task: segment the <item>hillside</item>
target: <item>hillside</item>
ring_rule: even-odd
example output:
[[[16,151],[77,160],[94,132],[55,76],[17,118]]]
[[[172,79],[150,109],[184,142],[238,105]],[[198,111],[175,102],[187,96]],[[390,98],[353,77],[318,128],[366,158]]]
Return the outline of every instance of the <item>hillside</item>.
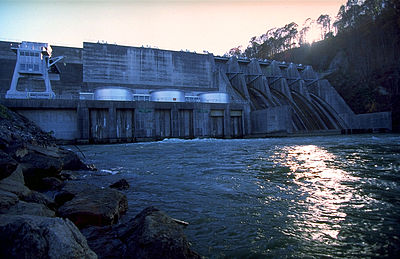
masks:
[[[400,3],[396,0],[349,0],[339,10],[337,18],[333,25],[337,32],[335,36],[329,22],[323,40],[310,44],[302,43],[302,32],[305,28],[299,30],[292,23],[275,30],[278,39],[265,37],[265,40],[256,44],[253,37],[246,50],[238,54],[250,57],[265,58],[270,58],[283,61],[312,65],[315,70],[321,72],[332,72],[326,77],[350,106],[355,113],[364,113],[386,111],[392,111],[394,131],[400,132],[400,14]],[[277,42],[280,38],[282,43],[272,48],[271,42]]]

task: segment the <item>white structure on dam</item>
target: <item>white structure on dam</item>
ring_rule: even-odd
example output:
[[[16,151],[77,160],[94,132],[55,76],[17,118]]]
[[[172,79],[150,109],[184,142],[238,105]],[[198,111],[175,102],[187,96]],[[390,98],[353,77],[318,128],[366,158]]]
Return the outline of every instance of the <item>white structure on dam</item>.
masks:
[[[17,57],[10,88],[7,92],[5,97],[18,99],[19,98],[25,99],[30,98],[38,98],[51,99],[56,97],[53,91],[52,91],[49,74],[49,69],[62,59],[62,57],[51,58],[52,50],[50,46],[47,43],[25,42],[10,48],[15,52]],[[37,85],[34,81],[42,81],[43,89],[35,89],[34,86]],[[24,85],[25,89],[19,90],[17,88],[18,82],[22,80],[28,81],[24,83],[20,82],[20,85]]]

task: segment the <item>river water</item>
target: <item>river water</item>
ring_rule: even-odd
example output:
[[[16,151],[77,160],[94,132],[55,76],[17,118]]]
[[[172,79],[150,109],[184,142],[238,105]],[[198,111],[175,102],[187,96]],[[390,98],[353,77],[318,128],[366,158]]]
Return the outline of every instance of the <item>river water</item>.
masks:
[[[354,135],[350,136],[337,136],[228,140],[206,139],[186,140],[170,139],[159,142],[106,145],[92,145],[80,147],[89,162],[94,163],[100,170],[84,176],[98,186],[106,186],[123,177],[131,184],[130,190],[125,192],[129,203],[128,217],[133,217],[148,205],[153,205],[175,218],[190,222],[185,232],[194,250],[210,258],[279,258],[294,257],[319,258],[323,257],[342,258],[395,257],[400,254],[400,135]]]

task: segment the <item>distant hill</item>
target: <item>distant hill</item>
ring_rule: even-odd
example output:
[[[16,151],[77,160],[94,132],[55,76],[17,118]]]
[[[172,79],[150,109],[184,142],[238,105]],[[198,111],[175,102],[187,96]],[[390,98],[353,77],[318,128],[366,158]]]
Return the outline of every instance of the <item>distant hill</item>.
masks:
[[[311,44],[301,43],[302,32],[304,28],[299,31],[290,25],[291,34],[286,33],[286,40],[284,45],[280,45],[273,51],[265,52],[267,45],[275,39],[263,37],[267,39],[257,45],[253,37],[248,48],[240,54],[248,57],[269,58],[290,62],[312,65],[315,71],[331,73],[323,73],[350,106],[355,113],[361,113],[385,111],[392,111],[394,131],[400,132],[400,2],[396,0],[348,0],[347,4],[341,7],[336,20],[333,25],[336,30],[336,36],[331,29],[329,17],[324,28],[321,19],[321,27],[326,29],[324,35],[325,39]],[[286,26],[275,31],[289,31]],[[327,17],[321,14],[320,19]],[[298,39],[297,43],[294,39]]]

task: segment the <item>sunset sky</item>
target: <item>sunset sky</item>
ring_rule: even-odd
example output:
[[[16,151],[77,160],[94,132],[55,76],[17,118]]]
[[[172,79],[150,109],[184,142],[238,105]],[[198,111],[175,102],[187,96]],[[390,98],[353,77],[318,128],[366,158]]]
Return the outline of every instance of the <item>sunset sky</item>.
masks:
[[[82,42],[87,41],[91,42],[104,41],[121,45],[137,46],[148,45],[164,49],[196,51],[200,53],[204,50],[221,55],[225,53],[231,48],[241,45],[247,46],[250,37],[259,35],[274,27],[280,27],[293,21],[301,26],[307,18],[317,19],[320,14],[329,14],[335,17],[340,7],[347,0],[287,0],[283,1],[271,0],[246,1],[240,0],[221,0],[217,1],[205,0],[118,0],[114,1],[110,0],[0,0],[0,40],[17,41],[28,41],[47,42],[53,45],[60,45],[82,47]]]

